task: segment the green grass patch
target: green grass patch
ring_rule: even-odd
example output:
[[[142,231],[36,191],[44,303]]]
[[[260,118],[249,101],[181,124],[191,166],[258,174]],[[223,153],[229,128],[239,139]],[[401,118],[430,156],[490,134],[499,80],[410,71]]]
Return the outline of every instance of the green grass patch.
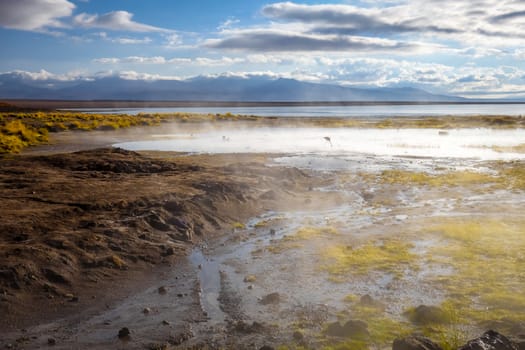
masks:
[[[321,252],[324,262],[323,269],[333,275],[338,276],[344,276],[349,274],[356,275],[365,275],[372,271],[381,271],[395,274],[399,277],[408,265],[415,269],[417,256],[409,251],[413,246],[409,243],[396,240],[387,240],[367,243],[358,247],[334,245],[324,248]]]

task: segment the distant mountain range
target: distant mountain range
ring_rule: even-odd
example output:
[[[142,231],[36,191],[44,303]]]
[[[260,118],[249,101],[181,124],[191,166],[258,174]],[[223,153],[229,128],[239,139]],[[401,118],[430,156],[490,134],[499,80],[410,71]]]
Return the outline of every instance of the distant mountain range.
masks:
[[[106,77],[89,80],[64,81],[55,79],[35,80],[19,73],[0,74],[0,99],[39,99],[62,100],[130,100],[153,101],[215,101],[286,102],[309,101],[329,102],[336,101],[358,101],[369,102],[380,101],[391,102],[402,101],[425,102],[460,102],[469,100],[459,97],[433,94],[419,89],[407,87],[401,88],[378,88],[370,89],[354,88],[335,85],[304,82],[291,79],[274,79],[266,77],[252,77],[246,78],[221,76],[217,77],[198,77],[186,80],[131,80],[118,77]]]

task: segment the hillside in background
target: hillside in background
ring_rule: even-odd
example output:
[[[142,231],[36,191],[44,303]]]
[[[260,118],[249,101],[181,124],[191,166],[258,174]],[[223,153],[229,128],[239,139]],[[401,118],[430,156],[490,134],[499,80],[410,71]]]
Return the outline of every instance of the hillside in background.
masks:
[[[400,88],[377,88],[371,89],[353,88],[335,85],[310,83],[289,79],[272,79],[265,77],[252,77],[248,78],[230,77],[198,77],[186,80],[130,80],[119,77],[106,77],[89,80],[63,81],[59,80],[35,80],[18,73],[9,73],[0,75],[0,98],[7,99],[41,99],[64,100],[131,100],[154,101],[246,101],[262,102],[271,101],[371,101],[457,102],[468,101],[460,97],[433,94],[422,90],[408,87]]]

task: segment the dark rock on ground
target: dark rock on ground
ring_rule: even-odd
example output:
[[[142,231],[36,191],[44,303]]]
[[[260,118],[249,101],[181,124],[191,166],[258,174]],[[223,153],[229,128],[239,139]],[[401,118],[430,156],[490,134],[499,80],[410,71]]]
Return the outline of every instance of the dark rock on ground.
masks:
[[[517,344],[516,344],[509,339],[503,335],[493,330],[489,330],[480,337],[469,341],[466,345],[462,346],[459,350],[518,350]]]
[[[343,326],[338,322],[334,322],[329,324],[326,330],[325,334],[332,336],[349,338],[358,337],[365,337],[370,335],[367,328],[368,326],[365,322],[358,320],[348,320]]]
[[[441,308],[434,306],[420,305],[414,309],[407,312],[405,314],[409,319],[413,323],[418,325],[439,324],[447,322],[447,316],[445,312]]]
[[[275,292],[273,293],[271,293],[265,296],[260,300],[260,304],[265,305],[271,304],[275,304],[279,303],[281,298],[279,293]]]
[[[265,330],[265,326],[264,325],[260,323],[255,321],[251,324],[247,323],[243,321],[236,322],[233,328],[236,332],[248,334],[257,333],[261,333]]]
[[[266,345],[262,346],[259,350],[274,350],[274,348],[270,346]]]
[[[367,295],[363,295],[360,299],[359,304],[363,306],[376,308],[379,309],[384,309],[385,307],[385,305],[378,301],[372,298],[370,295],[366,294]]]
[[[293,334],[293,339],[297,341],[303,341],[304,339],[304,335],[303,333],[299,331],[295,331]]]
[[[122,339],[129,337],[130,333],[130,330],[126,327],[124,327],[119,330],[118,335],[119,338]]]
[[[412,335],[404,338],[395,339],[393,343],[392,350],[442,350],[442,348],[431,340],[421,336],[416,335]]]

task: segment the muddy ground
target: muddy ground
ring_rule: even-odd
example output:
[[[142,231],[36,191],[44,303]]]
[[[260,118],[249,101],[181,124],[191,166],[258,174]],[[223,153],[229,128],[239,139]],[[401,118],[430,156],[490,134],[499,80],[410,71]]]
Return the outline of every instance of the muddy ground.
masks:
[[[525,298],[521,297],[525,284],[523,277],[525,240],[524,162],[483,162],[473,159],[464,160],[354,155],[341,158],[312,155],[190,155],[161,152],[132,152],[111,148],[52,154],[52,146],[25,155],[2,158],[0,170],[0,347],[27,349],[50,347],[64,349],[259,349],[264,346],[287,349],[389,349],[395,337],[410,333],[422,333],[452,349],[490,328],[517,337],[525,333]],[[66,143],[66,151],[90,148],[89,142]],[[110,141],[101,137],[98,147]],[[74,133],[62,136],[74,140]]]
[[[42,156],[18,156],[2,158],[0,170],[0,233],[0,276],[1,296],[0,307],[2,332],[12,331],[15,338],[7,337],[14,347],[37,348],[45,339],[24,336],[21,329],[63,318],[70,324],[121,302],[125,297],[166,282],[165,276],[178,278],[176,285],[167,286],[162,301],[169,301],[189,310],[177,316],[192,322],[203,318],[197,295],[198,284],[192,271],[184,272],[186,256],[194,246],[232,232],[250,217],[283,205],[298,206],[304,202],[304,191],[322,181],[296,169],[265,166],[266,157],[241,156],[182,156],[173,154],[143,155],[118,149],[105,148],[89,151]],[[62,324],[48,334],[65,332]],[[77,341],[59,333],[60,341]],[[119,331],[112,325],[112,340]],[[156,310],[161,305],[149,305]]]

